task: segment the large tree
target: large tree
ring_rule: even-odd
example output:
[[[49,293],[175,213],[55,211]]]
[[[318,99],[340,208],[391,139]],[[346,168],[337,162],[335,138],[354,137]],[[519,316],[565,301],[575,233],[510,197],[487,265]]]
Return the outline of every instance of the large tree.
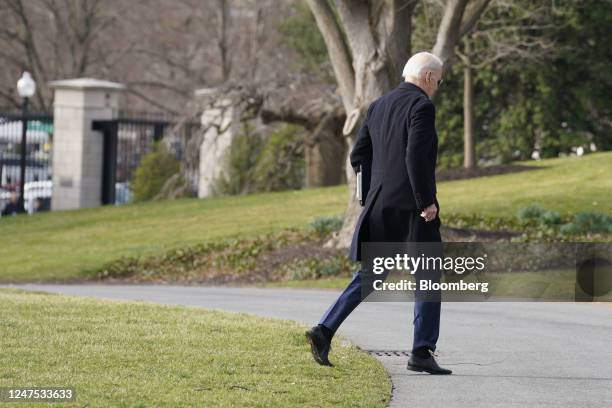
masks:
[[[464,168],[472,168],[477,165],[475,127],[474,72],[495,62],[512,60],[521,63],[541,61],[555,53],[554,42],[550,37],[552,26],[552,8],[546,5],[523,1],[493,0],[487,11],[480,20],[465,36],[455,51],[463,68],[464,78]]]
[[[399,82],[402,68],[411,53],[412,17],[417,0],[307,0],[325,42],[333,69],[344,109],[347,116],[343,131],[348,145],[352,146],[357,125],[370,103]],[[451,63],[455,47],[461,37],[473,27],[488,4],[490,0],[447,0],[443,3],[435,43],[432,48],[432,52],[440,57],[447,65]],[[354,173],[347,159],[346,168],[349,191],[348,205],[341,231],[331,244],[341,247],[348,246],[360,209],[354,197]],[[437,7],[433,2],[426,2],[426,7]]]

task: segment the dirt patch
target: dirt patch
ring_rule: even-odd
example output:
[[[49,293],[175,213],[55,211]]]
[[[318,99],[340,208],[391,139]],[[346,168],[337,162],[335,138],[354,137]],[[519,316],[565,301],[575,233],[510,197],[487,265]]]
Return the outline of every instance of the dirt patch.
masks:
[[[510,173],[514,173],[531,170],[541,169],[542,167],[519,165],[493,165],[495,166],[477,167],[469,169],[463,168],[446,169],[438,171],[436,175],[436,181],[446,181],[466,179],[481,177],[498,175]]]
[[[257,259],[256,267],[248,272],[239,274],[228,272],[214,276],[207,276],[200,280],[198,279],[190,280],[189,283],[198,284],[212,284],[216,285],[239,284],[249,284],[282,281],[285,277],[278,273],[279,268],[284,265],[303,259],[316,258],[320,260],[325,260],[330,259],[345,251],[341,250],[323,247],[324,241],[308,241],[298,244],[292,244],[260,255]]]

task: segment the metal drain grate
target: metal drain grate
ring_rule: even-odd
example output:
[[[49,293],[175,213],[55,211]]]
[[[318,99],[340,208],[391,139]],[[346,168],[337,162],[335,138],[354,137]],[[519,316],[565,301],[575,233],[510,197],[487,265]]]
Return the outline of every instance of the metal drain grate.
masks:
[[[371,355],[377,356],[388,357],[409,357],[411,353],[409,352],[411,351],[401,350],[364,350]]]

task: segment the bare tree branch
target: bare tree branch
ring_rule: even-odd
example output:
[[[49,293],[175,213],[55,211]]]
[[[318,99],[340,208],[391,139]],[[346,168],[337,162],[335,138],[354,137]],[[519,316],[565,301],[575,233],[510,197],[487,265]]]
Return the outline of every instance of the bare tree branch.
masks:
[[[480,18],[482,14],[489,4],[491,0],[482,0],[471,3],[465,12],[460,28],[459,37],[462,37],[473,28],[476,23]]]
[[[221,62],[222,80],[223,82],[229,79],[229,74],[231,70],[232,62],[229,52],[228,27],[229,21],[229,7],[226,0],[217,0],[217,44],[219,51]]]
[[[177,115],[181,113],[159,102],[155,99],[148,96],[147,95],[136,90],[128,87],[126,90],[127,93],[133,94],[146,101],[157,108],[165,112]]]
[[[439,57],[445,63],[451,59],[454,53],[454,49],[460,37],[460,29],[461,23],[466,6],[469,0],[447,0],[439,27],[436,42],[433,48],[432,52]]]
[[[339,25],[331,8],[326,0],[306,0],[314,16],[327,48],[329,56],[336,78],[345,109],[349,110],[353,107],[355,92],[355,74],[353,69],[351,56]]]

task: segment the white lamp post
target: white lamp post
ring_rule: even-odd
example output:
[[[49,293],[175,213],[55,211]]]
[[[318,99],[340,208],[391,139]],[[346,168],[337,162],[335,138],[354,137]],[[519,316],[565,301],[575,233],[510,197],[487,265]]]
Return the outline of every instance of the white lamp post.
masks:
[[[27,117],[27,113],[29,98],[33,96],[36,90],[36,84],[29,72],[24,71],[21,78],[17,81],[17,89],[19,96],[23,99],[22,110],[22,127],[21,150],[20,177],[20,190],[18,202],[18,212],[25,212],[24,202],[25,196],[26,159],[27,151],[26,147]]]

